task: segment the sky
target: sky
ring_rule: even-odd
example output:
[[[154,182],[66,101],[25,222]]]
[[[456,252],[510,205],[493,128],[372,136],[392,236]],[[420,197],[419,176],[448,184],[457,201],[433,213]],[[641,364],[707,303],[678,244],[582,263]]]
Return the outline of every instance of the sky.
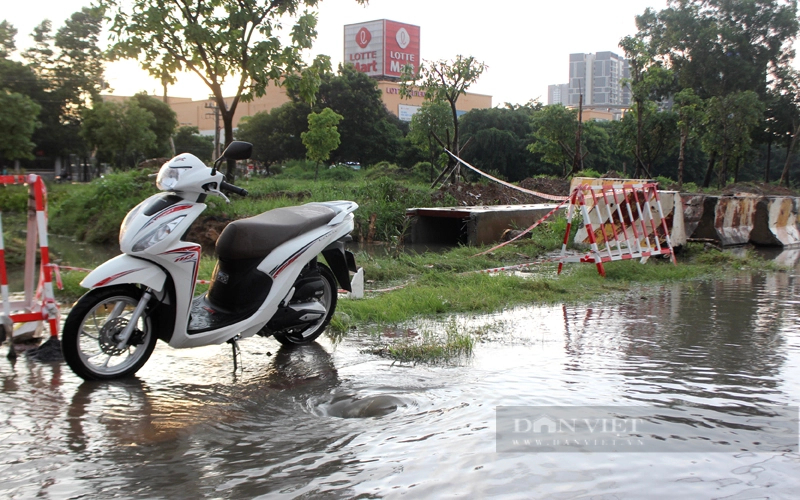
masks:
[[[343,58],[343,25],[382,19],[421,26],[421,56],[423,60],[451,60],[457,55],[472,56],[488,65],[488,69],[468,91],[491,96],[494,107],[506,103],[523,104],[533,99],[546,103],[548,84],[568,83],[568,54],[610,51],[623,55],[618,45],[620,39],[636,32],[634,17],[649,7],[659,10],[666,6],[666,0],[615,0],[611,3],[592,0],[547,1],[537,0],[494,0],[489,2],[472,0],[370,0],[368,7],[359,6],[355,0],[321,0],[318,9],[318,37],[309,57],[321,53],[331,56],[334,69]],[[74,12],[89,4],[91,0],[31,0],[27,2],[5,2],[0,17],[17,27],[17,48],[22,49],[31,44],[29,36],[33,28],[46,18],[51,20],[55,31]],[[107,69],[106,77],[115,95],[131,95],[140,91],[161,95],[161,85],[153,80],[132,61],[112,63]],[[199,99],[207,97],[209,91],[195,74],[178,75],[179,82],[168,89],[169,95]]]

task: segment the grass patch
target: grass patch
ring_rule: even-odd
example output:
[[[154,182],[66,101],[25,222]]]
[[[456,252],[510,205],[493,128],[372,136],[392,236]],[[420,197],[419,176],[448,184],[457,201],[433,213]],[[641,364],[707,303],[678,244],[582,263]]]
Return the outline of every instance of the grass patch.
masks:
[[[409,330],[397,341],[387,342],[368,350],[369,353],[377,355],[403,363],[446,364],[461,362],[468,359],[472,356],[476,338],[471,332],[461,330],[453,318],[444,326],[444,332],[426,329],[419,333]]]
[[[625,292],[637,285],[713,278],[739,271],[781,270],[779,265],[762,259],[751,253],[742,258],[714,249],[705,251],[702,245],[691,244],[676,266],[664,259],[650,259],[644,266],[637,261],[621,261],[605,264],[606,278],[600,277],[594,265],[578,264],[566,264],[562,276],[554,276],[556,262],[541,264],[551,272],[534,274],[527,277],[520,275],[464,273],[466,267],[480,268],[488,262],[477,259],[472,261],[456,250],[441,257],[442,262],[459,261],[459,265],[449,269],[430,267],[425,263],[431,256],[406,256],[409,267],[425,269],[404,288],[391,292],[372,295],[366,300],[341,300],[338,309],[347,316],[351,324],[369,323],[386,324],[397,324],[415,317],[460,313],[488,313],[520,305],[547,304],[593,300],[611,294]],[[370,284],[369,288],[379,288],[385,284],[378,281]],[[389,264],[375,257],[375,265]],[[496,267],[498,261],[492,261],[490,267]],[[371,276],[367,269],[365,275],[369,280]]]

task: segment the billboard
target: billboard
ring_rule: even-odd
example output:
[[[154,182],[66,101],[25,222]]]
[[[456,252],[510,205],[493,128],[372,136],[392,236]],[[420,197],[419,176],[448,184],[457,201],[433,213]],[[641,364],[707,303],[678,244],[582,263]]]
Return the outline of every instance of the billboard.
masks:
[[[388,20],[378,20],[358,24],[344,25],[344,63],[353,65],[355,69],[373,77],[396,79],[400,77],[404,66],[410,65],[416,73],[420,63],[420,27]]]

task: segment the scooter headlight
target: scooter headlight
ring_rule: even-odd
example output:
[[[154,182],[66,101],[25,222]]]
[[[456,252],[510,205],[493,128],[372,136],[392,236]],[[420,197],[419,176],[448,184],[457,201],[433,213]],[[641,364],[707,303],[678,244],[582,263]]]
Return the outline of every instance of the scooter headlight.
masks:
[[[133,252],[141,252],[165,239],[168,235],[172,233],[175,229],[186,216],[181,216],[165,222],[161,224],[138,241],[134,245],[132,249]]]
[[[170,168],[165,166],[160,169],[156,180],[156,184],[159,189],[163,191],[172,191],[178,183],[181,175],[182,169],[176,168]]]

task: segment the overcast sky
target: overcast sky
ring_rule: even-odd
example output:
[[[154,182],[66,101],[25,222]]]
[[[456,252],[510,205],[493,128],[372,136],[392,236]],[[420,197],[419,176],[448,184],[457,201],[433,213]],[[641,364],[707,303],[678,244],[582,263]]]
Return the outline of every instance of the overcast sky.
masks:
[[[386,19],[421,26],[421,56],[423,60],[451,59],[458,55],[473,56],[487,64],[489,69],[469,91],[491,95],[495,106],[508,102],[521,104],[538,97],[546,104],[547,84],[568,82],[568,54],[576,52],[613,51],[623,55],[617,44],[623,36],[635,33],[634,17],[649,7],[660,9],[666,7],[666,0],[615,0],[611,2],[592,0],[549,1],[535,0],[497,0],[480,2],[472,0],[370,0],[368,7],[359,6],[355,0],[322,0],[319,6],[319,34],[313,52],[331,55],[335,67],[341,61],[343,52],[343,25],[379,19]],[[0,15],[18,28],[17,47],[29,46],[31,29],[47,17],[56,29],[74,12],[89,4],[90,0],[32,0],[25,2],[7,0]],[[130,95],[141,90],[161,94],[160,86],[139,69],[134,62],[115,63],[107,69],[107,78],[116,95]],[[188,74],[179,76],[179,83],[169,89],[171,95],[200,99],[208,95],[208,90],[196,76]]]

